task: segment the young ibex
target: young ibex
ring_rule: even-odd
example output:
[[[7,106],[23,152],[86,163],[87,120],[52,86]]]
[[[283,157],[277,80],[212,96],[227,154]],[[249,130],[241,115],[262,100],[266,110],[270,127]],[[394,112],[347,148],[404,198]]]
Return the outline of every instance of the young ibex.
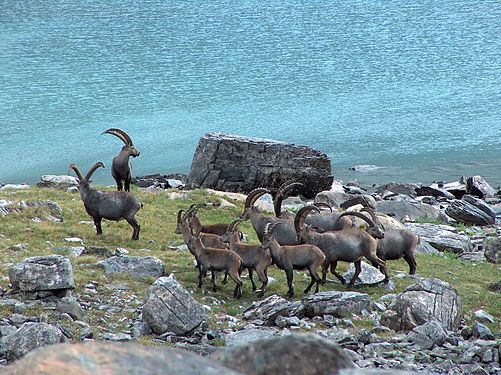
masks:
[[[420,241],[420,237],[418,235],[407,229],[393,228],[385,229],[385,234],[384,238],[378,240],[377,251],[377,256],[384,261],[391,260],[396,260],[403,257],[409,266],[409,274],[415,274],[417,265],[414,256],[415,250]],[[366,207],[361,210],[368,212],[376,225],[382,227],[377,216],[373,210]],[[377,268],[377,265],[373,261],[372,265]]]
[[[361,261],[363,257],[378,264],[382,269],[385,276],[385,281],[389,280],[385,262],[377,257],[377,240],[365,231],[361,231],[355,228],[344,229],[340,231],[319,233],[308,226],[304,224],[305,218],[310,211],[319,209],[314,206],[306,206],[299,210],[294,221],[299,243],[307,243],[316,245],[324,252],[326,259],[322,268],[322,282],[325,283],[327,271],[330,265],[331,272],[345,285],[345,281],[343,277],[336,272],[337,262],[342,261],[353,263],[355,264],[355,273],[347,286],[348,288],[352,287],[361,271]],[[376,225],[362,213],[342,213],[341,215],[345,215],[349,214],[360,217],[367,222],[372,228]],[[382,232],[377,233],[375,229],[374,234],[381,238],[385,236]]]
[[[259,240],[263,242],[264,231],[266,224],[279,222],[283,224],[277,229],[275,234],[277,242],[282,245],[290,245],[297,244],[297,240],[292,221],[290,220],[283,219],[267,216],[260,212],[258,208],[254,206],[255,201],[264,194],[271,193],[268,189],[262,188],[258,188],[253,190],[249,193],[245,202],[244,209],[239,219],[250,219],[251,222]]]
[[[295,245],[279,245],[275,238],[275,229],[283,223],[268,223],[265,227],[263,242],[261,246],[265,249],[269,249],[275,265],[286,273],[288,288],[287,297],[294,297],[293,278],[293,270],[303,270],[307,269],[310,273],[311,281],[307,288],[303,291],[306,295],[309,291],[316,282],[315,294],[319,291],[319,287],[321,279],[317,272],[317,268],[321,266],[325,261],[325,255],[317,246],[309,244]]]
[[[131,165],[129,159],[130,156],[135,157],[139,156],[140,152],[135,148],[129,135],[123,130],[116,128],[109,128],[101,134],[111,134],[116,136],[123,141],[125,145],[117,156],[113,159],[112,166],[112,175],[116,182],[118,190],[130,191],[130,185],[132,174]]]
[[[139,240],[140,226],[134,216],[143,205],[129,192],[122,192],[118,191],[110,192],[100,191],[95,189],[90,186],[90,178],[97,168],[105,166],[102,162],[97,162],[89,171],[84,178],[75,164],[71,164],[69,168],[74,170],[78,177],[78,188],[87,213],[93,218],[96,229],[98,235],[102,234],[101,222],[103,218],[105,219],[118,221],[124,218],[133,228],[132,240]]]
[[[235,282],[236,286],[234,292],[234,297],[238,299],[242,296],[242,282],[240,278],[240,274],[243,268],[243,262],[239,255],[233,251],[226,249],[220,249],[204,246],[202,240],[200,230],[194,234],[192,231],[190,241],[195,251],[196,258],[200,265],[198,280],[199,280],[198,287],[202,288],[203,277],[209,269],[211,272],[212,289],[215,293],[216,289],[215,279],[217,271],[224,271]]]
[[[252,286],[252,290],[256,292],[256,286],[253,279],[253,270],[257,273],[262,285],[257,294],[261,297],[264,296],[265,290],[268,282],[267,269],[273,263],[270,251],[262,248],[260,244],[246,244],[240,242],[240,232],[237,227],[241,223],[242,219],[237,219],[230,224],[226,233],[221,238],[222,241],[229,244],[229,248],[237,253],[242,259],[243,263],[243,267],[247,269]]]

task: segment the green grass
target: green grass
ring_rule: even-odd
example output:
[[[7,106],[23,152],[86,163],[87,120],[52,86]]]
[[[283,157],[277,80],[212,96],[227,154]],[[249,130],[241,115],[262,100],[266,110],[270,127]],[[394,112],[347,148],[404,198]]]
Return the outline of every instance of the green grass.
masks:
[[[197,275],[191,254],[187,251],[173,251],[168,246],[182,244],[182,236],[175,234],[176,214],[179,209],[187,209],[192,203],[211,202],[215,205],[198,211],[202,223],[231,222],[242,212],[242,204],[235,202],[236,208],[217,209],[219,199],[203,190],[189,191],[187,200],[169,200],[165,192],[152,193],[140,191],[134,187],[133,192],[144,205],[136,216],[141,226],[140,241],[131,241],[132,229],[125,221],[115,222],[103,221],[103,236],[96,236],[94,225],[86,223],[92,220],[85,211],[79,195],[53,189],[33,188],[28,190],[0,192],[0,198],[17,202],[21,201],[50,200],[57,202],[63,209],[64,223],[45,222],[37,223],[31,220],[35,216],[44,217],[40,208],[28,208],[18,213],[12,213],[0,219],[0,276],[0,285],[8,289],[8,272],[10,264],[31,256],[59,253],[56,249],[79,245],[66,242],[65,237],[78,237],[84,240],[86,246],[106,247],[113,251],[118,247],[126,248],[133,255],[154,255],[164,262],[167,274],[174,273],[178,281],[192,293],[193,297],[203,304],[210,306],[209,323],[212,328],[225,328],[228,324],[224,318],[226,314],[239,317],[244,309],[257,299],[251,291],[248,279],[244,277],[243,297],[236,301],[232,296],[234,285],[231,280],[225,286],[220,283],[221,277],[218,278],[218,292],[210,291],[210,279],[205,279],[203,289],[197,288]],[[424,277],[437,278],[448,282],[457,289],[462,299],[466,319],[468,324],[474,320],[473,312],[481,308],[496,317],[496,322],[488,326],[495,332],[499,332],[501,315],[501,304],[499,295],[486,289],[488,285],[500,280],[499,266],[483,262],[473,263],[461,261],[453,253],[444,256],[419,254],[416,258],[418,266],[417,272]],[[136,281],[125,275],[107,275],[99,268],[94,266],[100,259],[94,256],[71,258],[75,277],[76,293],[82,294],[84,285],[91,281],[97,282],[99,294],[103,301],[113,297],[113,292],[102,286],[111,283],[124,283],[130,288],[126,293],[134,293],[143,299],[152,280]],[[277,294],[284,296],[287,290],[284,273],[273,267],[268,272],[276,281],[269,284],[266,295]],[[100,319],[119,320],[121,315],[109,314],[99,310],[88,310],[85,320],[98,331],[104,326]],[[302,273],[295,273],[294,282],[297,300],[302,299],[302,291],[308,283],[310,277],[304,277]],[[408,264],[401,260],[388,262],[390,274],[394,276],[397,271],[408,273]],[[394,277],[395,289],[392,293],[398,293],[415,281],[410,277]],[[364,287],[357,289],[376,299],[389,292],[381,288]],[[240,227],[248,236],[250,242],[257,243],[257,238],[249,222],[243,222]],[[346,290],[338,283],[327,283],[321,290]],[[12,247],[20,243],[27,243],[27,250],[18,250]],[[141,338],[144,343],[157,344],[149,338]],[[344,271],[348,265],[340,262],[339,270]],[[366,324],[362,321],[359,325],[363,328]],[[9,312],[1,310],[3,316]]]

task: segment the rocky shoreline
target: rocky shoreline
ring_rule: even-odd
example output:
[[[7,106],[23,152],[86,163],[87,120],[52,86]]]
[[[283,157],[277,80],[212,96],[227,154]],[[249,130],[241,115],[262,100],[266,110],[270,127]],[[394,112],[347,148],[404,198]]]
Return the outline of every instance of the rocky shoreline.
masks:
[[[23,357],[36,348],[69,341],[114,342],[134,341],[145,335],[154,337],[154,341],[206,356],[214,366],[226,366],[242,373],[260,373],[252,364],[285,339],[291,341],[291,334],[308,343],[301,359],[310,365],[309,370],[286,371],[282,373],[321,374],[321,364],[311,364],[309,358],[315,356],[316,345],[326,340],[341,350],[329,364],[333,374],[339,360],[347,361],[341,368],[360,368],[344,374],[364,374],[368,369],[393,370],[434,374],[495,374],[501,371],[501,332],[491,332],[486,325],[498,319],[481,310],[475,311],[476,321],[471,327],[463,323],[460,298],[454,287],[441,280],[398,274],[394,278],[412,278],[413,282],[402,294],[391,294],[391,284],[386,286],[389,293],[376,300],[363,293],[344,291],[319,292],[294,303],[274,294],[258,301],[244,311],[241,318],[229,315],[219,316],[228,326],[224,331],[208,325],[206,312],[222,302],[213,297],[200,302],[195,301],[173,275],[166,277],[162,261],[152,256],[129,257],[127,249],[88,248],[81,239],[68,238],[71,258],[92,254],[104,259],[99,263],[105,273],[124,272],[135,278],[156,278],[145,301],[125,285],[115,284],[104,285],[91,281],[86,284],[82,294],[73,293],[73,275],[69,257],[58,255],[31,258],[11,266],[9,273],[10,290],[0,289],[0,307],[9,308],[13,313],[0,319],[0,365],[6,366],[6,372],[23,367]],[[334,182],[332,189],[316,194],[315,201],[327,202],[335,207],[354,207],[358,195],[373,201],[376,211],[388,214],[391,225],[406,225],[422,237],[420,252],[451,252],[470,262],[488,261],[499,264],[501,244],[500,230],[501,196],[477,175],[468,179],[447,185],[418,186],[411,184],[390,184],[367,188],[354,184],[344,185]],[[0,198],[0,217],[34,204],[47,207],[49,214],[37,220],[58,220],[62,210],[55,202],[28,202],[15,206]],[[180,200],[185,193],[182,175],[172,176],[146,177],[151,183],[145,191],[160,191],[173,181],[179,181],[178,190],[171,198]],[[40,185],[74,191],[75,180],[67,176],[43,177]],[[84,321],[87,310],[102,310],[104,331],[96,332]],[[474,226],[468,234],[450,225],[415,222],[417,218],[443,221],[450,224],[460,222]],[[272,360],[284,368],[295,362],[285,354],[291,349],[287,346]],[[365,319],[371,322],[371,328],[353,331],[354,321]],[[284,200],[284,207],[295,208],[305,203],[296,197]],[[372,266],[364,265],[364,283],[378,283],[371,278]],[[43,361],[43,348],[34,351],[26,361]],[[37,317],[23,314],[35,306],[45,311]],[[313,343],[306,339],[297,333],[313,335]],[[499,295],[501,287],[498,283],[490,286]],[[171,311],[174,301],[183,303]],[[213,344],[223,341],[225,348]],[[249,351],[253,352],[253,358],[243,353]]]

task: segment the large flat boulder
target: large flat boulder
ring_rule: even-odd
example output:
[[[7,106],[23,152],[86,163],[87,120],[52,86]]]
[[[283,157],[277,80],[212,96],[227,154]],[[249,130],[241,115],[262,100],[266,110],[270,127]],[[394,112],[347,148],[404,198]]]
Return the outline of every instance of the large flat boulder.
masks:
[[[113,343],[88,342],[75,344],[61,344],[38,349],[30,353],[16,363],[6,368],[2,374],[9,375],[43,375],[47,374],[60,375],[66,374],[79,375],[96,374],[119,375],[178,375],[182,374],[199,375],[236,375],[240,373],[225,367],[214,361],[183,350],[172,350],[159,347],[142,345],[134,343]]]
[[[60,255],[49,255],[47,256],[39,256],[27,258],[19,263],[13,265],[9,270],[9,278],[13,289],[24,292],[53,291],[64,289],[72,289],[75,287],[72,267],[70,259]]]
[[[250,138],[219,133],[208,133],[200,139],[194,155],[190,172],[187,179],[187,188],[208,188],[226,191],[247,193],[256,188],[263,187],[273,189],[277,188],[286,181],[295,180],[302,182],[305,186],[303,193],[307,198],[312,198],[320,191],[330,189],[333,179],[331,172],[331,163],[326,154],[309,147],[266,139]]]

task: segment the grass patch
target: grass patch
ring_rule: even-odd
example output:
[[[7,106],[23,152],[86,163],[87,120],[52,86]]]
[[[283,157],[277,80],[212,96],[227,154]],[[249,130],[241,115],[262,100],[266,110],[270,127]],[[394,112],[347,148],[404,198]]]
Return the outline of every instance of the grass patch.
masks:
[[[132,229],[126,222],[103,221],[103,236],[97,236],[90,218],[85,211],[79,195],[57,190],[36,188],[25,190],[0,192],[0,199],[6,199],[14,202],[51,200],[59,204],[63,210],[63,223],[47,221],[37,222],[32,221],[32,216],[43,217],[43,212],[28,209],[0,218],[0,285],[7,289],[8,281],[7,275],[11,264],[32,256],[56,253],[63,249],[79,245],[65,241],[66,237],[80,237],[87,246],[105,247],[113,251],[119,247],[128,249],[130,255],[155,256],[164,262],[167,274],[174,273],[178,281],[202,304],[210,306],[209,321],[211,327],[223,328],[228,324],[224,318],[225,314],[240,317],[243,310],[258,298],[251,290],[247,275],[243,275],[244,282],[242,299],[236,300],[232,297],[235,284],[230,279],[226,285],[221,284],[222,275],[218,277],[218,292],[210,291],[210,278],[205,279],[203,289],[197,288],[197,274],[191,254],[187,251],[173,251],[169,246],[183,243],[181,235],[175,234],[176,216],[179,209],[186,210],[191,204],[205,202],[215,204],[199,210],[199,217],[203,224],[232,221],[242,212],[243,203],[236,203],[237,208],[217,209],[220,199],[202,190],[187,192],[187,200],[168,200],[166,192],[151,193],[132,188],[133,193],[145,205],[136,216],[141,226],[140,241],[131,241]],[[499,332],[501,315],[501,301],[499,294],[488,290],[486,286],[500,280],[499,266],[484,262],[473,263],[461,261],[454,254],[436,255],[423,254],[415,257],[418,265],[417,272],[422,276],[444,280],[458,290],[462,300],[466,320],[470,324],[474,319],[473,311],[483,309],[495,317],[496,322],[488,326],[495,332]],[[94,256],[70,258],[73,266],[77,293],[83,293],[85,285],[92,281],[100,285],[97,289],[104,301],[113,293],[102,285],[113,283],[127,284],[131,292],[143,299],[153,279],[141,281],[134,280],[125,275],[106,275],[95,264],[102,259]],[[389,270],[395,284],[394,293],[399,293],[415,281],[408,277],[394,277],[397,272],[408,273],[408,265],[404,260],[388,262]],[[287,290],[285,273],[272,266],[268,275],[276,280],[269,283],[266,295],[277,294],[284,296]],[[85,320],[97,330],[104,329],[103,319],[110,319],[106,312],[97,309],[88,311]],[[309,281],[306,273],[294,272],[295,300],[300,300]],[[372,287],[363,287],[358,289],[376,299],[389,292],[382,288]],[[248,236],[249,243],[257,243],[257,237],[249,222],[243,222],[240,227]],[[338,282],[328,282],[321,290],[346,290]],[[139,341],[150,344],[158,344],[150,338],[144,337]],[[340,262],[338,268],[343,272],[349,264]],[[8,315],[9,309],[0,308],[0,315]],[[26,244],[25,249],[15,248],[16,244]]]

